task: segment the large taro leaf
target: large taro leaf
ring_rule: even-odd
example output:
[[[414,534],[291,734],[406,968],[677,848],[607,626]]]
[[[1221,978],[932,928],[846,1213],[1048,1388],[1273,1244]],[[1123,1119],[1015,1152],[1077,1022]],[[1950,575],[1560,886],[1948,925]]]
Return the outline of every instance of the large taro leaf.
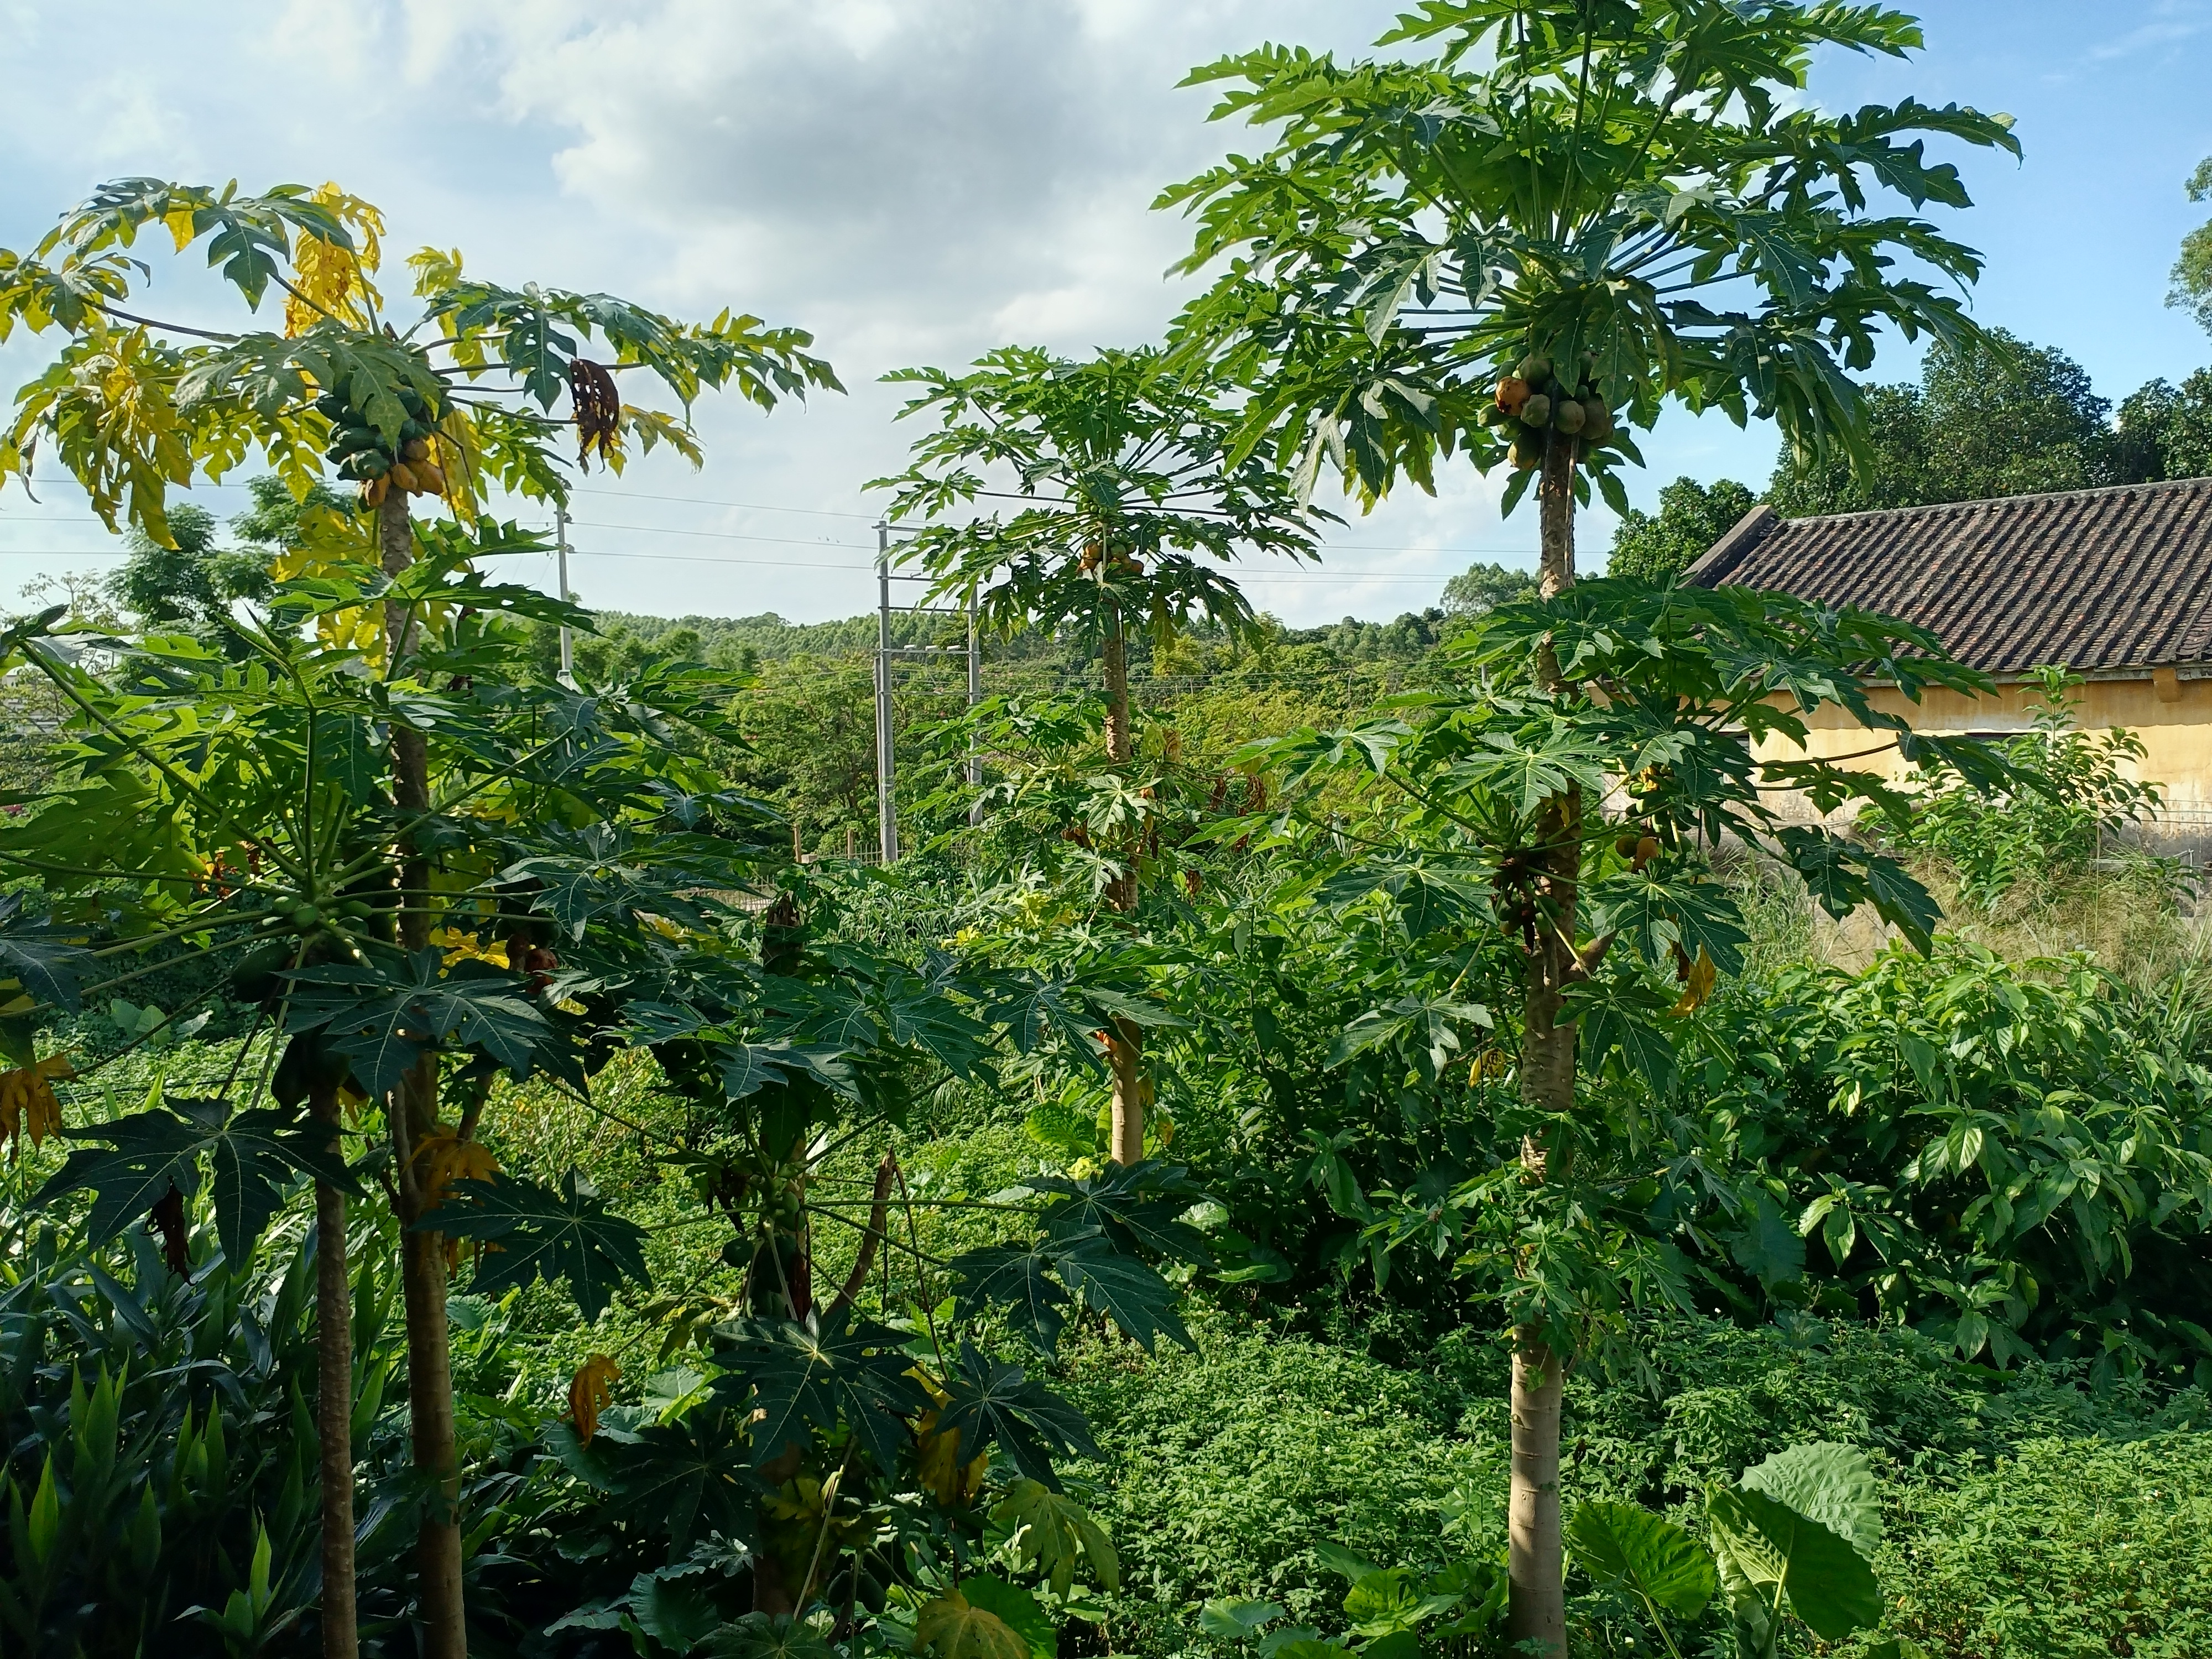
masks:
[[[715,1382],[715,1394],[739,1410],[760,1413],[751,1429],[754,1462],[765,1464],[791,1443],[807,1444],[814,1430],[831,1433],[841,1422],[848,1425],[882,1472],[890,1473],[910,1435],[905,1420],[927,1409],[930,1401],[910,1372],[904,1334],[854,1316],[848,1307],[825,1317],[811,1314],[805,1322],[747,1319],[737,1322],[715,1354],[726,1374]]]
[[[916,1645],[932,1651],[939,1659],[1032,1659],[1030,1644],[991,1611],[971,1604],[957,1589],[924,1605],[918,1612],[915,1635]]]
[[[1753,1598],[1770,1601],[1778,1584],[1786,1594],[1790,1609],[1822,1640],[1837,1641],[1880,1622],[1883,1604],[1872,1567],[1844,1536],[1765,1493],[1747,1488],[1716,1487],[1708,1496],[1707,1516],[1712,1540],[1733,1595],[1747,1590]]]
[[[634,1223],[611,1212],[573,1168],[558,1192],[514,1177],[456,1181],[441,1206],[417,1219],[410,1229],[497,1245],[480,1251],[471,1291],[495,1298],[507,1289],[526,1286],[538,1278],[567,1279],[578,1308],[587,1321],[597,1321],[623,1279],[649,1285],[650,1276],[642,1250],[644,1234]]]
[[[1102,1456],[1082,1415],[1073,1405],[1030,1378],[1019,1366],[991,1360],[964,1341],[959,1358],[945,1382],[949,1399],[938,1421],[939,1432],[958,1431],[962,1458],[972,1458],[994,1440],[1005,1448],[1020,1474],[1055,1492],[1060,1488],[1051,1458],[1073,1453],[1092,1460]]]
[[[1578,1504],[1565,1529],[1565,1546],[1595,1582],[1627,1589],[1663,1611],[1687,1620],[1700,1613],[1717,1589],[1717,1575],[1707,1551],[1683,1528],[1639,1505],[1599,1500]]]
[[[1860,1554],[1871,1560],[1881,1547],[1883,1528],[1878,1482],[1863,1452],[1854,1446],[1825,1442],[1790,1447],[1742,1473],[1741,1485],[1783,1503],[1846,1539]]]
[[[157,1086],[149,1096],[148,1109],[89,1129],[64,1132],[73,1139],[108,1141],[108,1148],[76,1150],[32,1201],[35,1209],[74,1191],[91,1189],[95,1194],[88,1218],[88,1242],[95,1246],[116,1237],[167,1195],[172,1188],[186,1199],[200,1191],[204,1165],[226,1260],[243,1265],[295,1176],[305,1174],[355,1195],[360,1191],[333,1142],[331,1128],[271,1108],[234,1112],[222,1099],[166,1098]]]

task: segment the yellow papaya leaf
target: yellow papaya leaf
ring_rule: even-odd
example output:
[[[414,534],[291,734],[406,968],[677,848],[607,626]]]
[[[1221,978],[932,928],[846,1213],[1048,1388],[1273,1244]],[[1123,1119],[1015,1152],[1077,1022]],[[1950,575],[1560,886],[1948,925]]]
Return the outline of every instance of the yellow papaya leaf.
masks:
[[[991,1513],[994,1522],[1014,1528],[1009,1541],[1024,1569],[1038,1571],[1049,1583],[1055,1595],[1064,1601],[1069,1596],[1077,1563],[1086,1563],[1099,1587],[1110,1592],[1118,1589],[1120,1581],[1118,1557],[1101,1525],[1076,1502],[1029,1479],[1018,1480]]]
[[[1470,1067],[1469,1085],[1474,1086],[1484,1081],[1493,1081],[1504,1077],[1510,1064],[1502,1049],[1492,1047],[1485,1048],[1476,1056]]]
[[[611,1383],[623,1375],[619,1367],[609,1356],[593,1353],[574,1374],[568,1392],[570,1415],[580,1441],[588,1445],[595,1434],[601,1411],[612,1399]]]
[[[481,960],[504,969],[510,965],[507,949],[504,944],[489,945],[479,936],[451,927],[439,927],[429,935],[428,944],[443,952],[443,963],[449,968],[463,960]]]
[[[924,1605],[918,1613],[915,1631],[916,1645],[930,1650],[941,1659],[1030,1659],[1030,1644],[994,1613],[971,1604],[956,1589]]]
[[[1710,999],[1717,981],[1717,967],[1702,945],[1695,962],[1687,963],[1686,969],[1678,968],[1678,975],[1685,988],[1670,1012],[1678,1018],[1693,1013]]]
[[[0,1073],[0,1139],[10,1142],[11,1159],[19,1156],[22,1140],[27,1138],[35,1149],[49,1133],[58,1133],[64,1127],[59,1106],[52,1087],[52,1079],[75,1075],[67,1056],[57,1054],[40,1060],[31,1066]]]
[[[303,233],[298,236],[293,252],[293,290],[286,295],[283,331],[288,337],[296,337],[321,321],[331,319],[362,330],[373,326],[373,311],[382,298],[368,277],[380,264],[383,218],[379,210],[330,182],[313,192],[312,199],[332,212],[353,234],[354,246],[349,249]]]

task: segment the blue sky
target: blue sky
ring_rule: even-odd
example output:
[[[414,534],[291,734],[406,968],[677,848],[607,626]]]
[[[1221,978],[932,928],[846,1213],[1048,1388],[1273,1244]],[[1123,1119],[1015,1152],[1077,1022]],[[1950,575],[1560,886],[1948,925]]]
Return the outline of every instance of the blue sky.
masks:
[[[609,289],[687,315],[732,307],[812,328],[852,392],[775,415],[704,403],[705,471],[657,458],[579,495],[575,585],[588,604],[665,613],[848,615],[872,603],[869,477],[896,469],[907,440],[880,373],[908,363],[958,364],[1007,339],[1073,351],[1154,336],[1184,292],[1161,277],[1185,232],[1146,205],[1159,185],[1202,167],[1237,136],[1203,122],[1206,94],[1173,88],[1188,64],[1269,39],[1354,51],[1387,23],[1394,4],[1289,0],[427,0],[336,7],[310,0],[234,0],[222,7],[88,0],[62,8],[0,0],[0,106],[10,111],[10,167],[0,172],[0,246],[25,247],[94,183],[115,174],[343,183],[386,209],[392,258],[423,243],[460,247],[487,276]],[[1929,51],[1907,64],[1840,56],[1819,66],[1812,94],[1830,107],[1912,96],[2012,112],[2027,156],[1960,155],[1978,205],[1951,227],[1990,261],[1973,302],[1978,317],[2073,354],[2107,397],[2212,362],[2212,341],[2162,301],[2179,238],[2212,210],[2187,203],[2181,182],[2212,147],[2212,0],[1924,0]],[[1322,571],[1249,577],[1256,601],[1294,623],[1418,608],[1472,556],[1532,563],[1533,517],[1499,521],[1491,486],[1460,471],[1431,499],[1407,491],[1337,534]],[[0,607],[37,575],[108,568],[113,546],[69,485],[49,478],[34,504],[13,488],[0,496]],[[1771,434],[1671,416],[1651,442],[1639,502],[1678,473],[1763,483],[1774,460]],[[174,315],[220,316],[189,270],[157,263],[156,299]],[[34,369],[41,343],[19,337],[0,349],[10,387]],[[1598,563],[1610,524],[1585,515],[1585,564]],[[1888,349],[1876,373],[1909,379],[1913,354]],[[237,490],[198,493],[219,515],[235,509]]]

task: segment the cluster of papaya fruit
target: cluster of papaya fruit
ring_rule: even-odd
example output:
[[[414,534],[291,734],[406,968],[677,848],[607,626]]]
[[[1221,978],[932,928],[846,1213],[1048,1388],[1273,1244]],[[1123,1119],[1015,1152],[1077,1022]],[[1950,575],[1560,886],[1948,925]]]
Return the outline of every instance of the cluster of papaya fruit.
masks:
[[[402,387],[397,395],[406,416],[400,428],[396,452],[384,435],[342,392],[330,392],[317,398],[314,407],[331,422],[331,441],[325,453],[339,477],[362,484],[363,503],[374,507],[394,489],[408,494],[445,495],[447,483],[435,456],[435,411],[429,402],[411,387]]]
[[[1596,354],[1583,353],[1577,374],[1559,374],[1551,357],[1535,350],[1498,381],[1493,406],[1483,412],[1485,425],[1513,428],[1509,459],[1513,467],[1526,471],[1540,466],[1553,433],[1585,447],[1601,445],[1614,434],[1614,418],[1593,382]]]

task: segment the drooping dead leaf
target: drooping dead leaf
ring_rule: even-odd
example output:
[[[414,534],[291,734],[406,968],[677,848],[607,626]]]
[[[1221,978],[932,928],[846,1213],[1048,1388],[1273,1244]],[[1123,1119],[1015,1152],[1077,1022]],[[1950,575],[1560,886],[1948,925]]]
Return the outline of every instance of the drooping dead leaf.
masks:
[[[1685,988],[1670,1012],[1677,1018],[1695,1012],[1710,998],[1717,982],[1717,967],[1702,945],[1693,963],[1677,946],[1677,976]]]
[[[612,1400],[611,1383],[623,1375],[617,1364],[605,1354],[592,1354],[575,1373],[568,1392],[570,1415],[580,1441],[587,1445],[594,1437],[601,1412]]]
[[[572,359],[569,369],[569,384],[574,419],[578,432],[580,463],[586,465],[595,448],[604,462],[611,462],[619,440],[623,410],[618,390],[607,368],[580,356]]]
[[[188,1243],[188,1230],[182,1193],[173,1182],[164,1195],[149,1207],[147,1218],[147,1230],[160,1239],[164,1262],[173,1274],[188,1281],[191,1278]]]
[[[36,1061],[33,1065],[0,1073],[0,1139],[10,1142],[11,1159],[20,1155],[21,1142],[27,1137],[34,1148],[41,1145],[47,1133],[59,1133],[63,1126],[59,1106],[52,1087],[52,1080],[75,1075],[67,1056],[57,1054]]]

